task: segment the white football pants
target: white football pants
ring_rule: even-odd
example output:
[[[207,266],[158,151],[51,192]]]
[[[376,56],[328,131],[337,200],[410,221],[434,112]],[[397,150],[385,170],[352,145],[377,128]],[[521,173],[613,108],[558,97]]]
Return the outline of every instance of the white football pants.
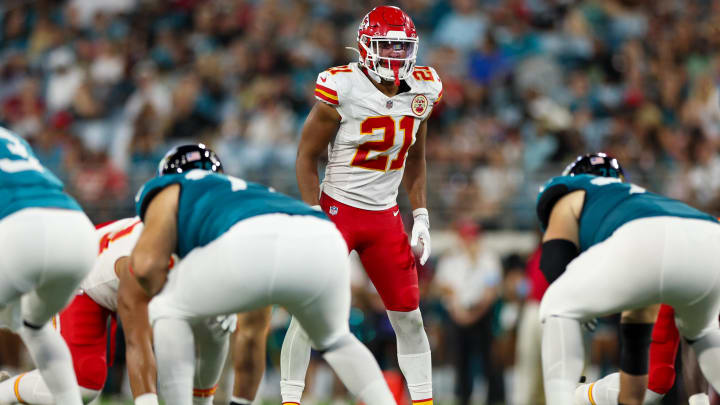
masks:
[[[325,351],[325,357],[351,391],[366,402],[380,405],[395,404],[372,355],[350,334],[348,324],[350,304],[349,264],[346,244],[340,233],[332,222],[309,216],[294,216],[282,214],[270,214],[247,219],[236,224],[220,237],[206,246],[194,249],[170,272],[165,287],[150,303],[149,313],[157,345],[163,342],[174,342],[188,348],[190,342],[182,336],[190,331],[182,322],[191,323],[199,318],[247,311],[275,304],[285,307],[302,325],[315,349]],[[172,370],[181,370],[193,359],[162,358],[163,349],[156,348],[159,367],[172,368],[167,378],[173,378],[175,382],[165,381],[163,370],[158,371],[160,392],[167,402],[179,405],[189,404],[188,394],[193,383],[186,374],[180,375]],[[184,361],[185,365],[170,365],[177,361]],[[164,333],[176,335],[164,338]]]
[[[572,404],[575,387],[582,370],[583,348],[580,330],[580,322],[596,317],[663,302],[674,307],[677,326],[682,336],[693,341],[716,335],[718,330],[717,314],[720,310],[720,262],[717,258],[720,242],[720,225],[709,221],[671,217],[653,217],[635,220],[623,225],[609,238],[584,252],[569,264],[566,271],[549,288],[543,298],[540,309],[540,316],[543,323],[543,370],[547,402],[559,405]],[[712,353],[715,343],[707,343],[706,353]],[[719,381],[710,381],[717,387]]]

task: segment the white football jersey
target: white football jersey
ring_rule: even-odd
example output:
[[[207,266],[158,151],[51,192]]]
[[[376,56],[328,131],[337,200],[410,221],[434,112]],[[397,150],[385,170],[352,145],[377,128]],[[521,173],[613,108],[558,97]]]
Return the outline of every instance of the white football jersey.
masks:
[[[115,263],[121,257],[130,255],[143,229],[143,222],[137,217],[118,220],[96,229],[96,233],[98,240],[98,257],[93,268],[80,285],[80,289],[84,291],[93,301],[105,308],[114,312],[117,310],[117,296],[119,280],[115,272]]]
[[[415,141],[417,131],[422,121],[426,119],[442,96],[442,82],[432,67],[416,67],[411,75],[404,81],[410,88],[390,98],[376,88],[356,62],[351,64],[332,68],[320,73],[316,81],[315,98],[335,107],[341,117],[341,123],[337,134],[329,146],[327,168],[320,189],[333,199],[352,206],[369,210],[383,210],[394,206],[403,174],[408,151]]]

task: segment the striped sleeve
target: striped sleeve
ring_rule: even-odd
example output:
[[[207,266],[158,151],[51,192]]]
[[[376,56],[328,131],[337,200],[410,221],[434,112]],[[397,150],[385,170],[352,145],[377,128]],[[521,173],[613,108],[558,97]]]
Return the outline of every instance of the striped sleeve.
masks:
[[[339,105],[338,93],[337,93],[334,79],[328,71],[324,71],[319,74],[316,83],[314,94],[317,99],[331,105]]]

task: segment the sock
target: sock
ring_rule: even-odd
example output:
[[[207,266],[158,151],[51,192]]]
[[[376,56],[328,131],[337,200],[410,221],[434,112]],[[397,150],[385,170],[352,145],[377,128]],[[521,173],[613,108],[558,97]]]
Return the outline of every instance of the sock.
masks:
[[[619,373],[615,372],[593,383],[587,384],[583,384],[577,387],[575,397],[575,403],[579,405],[617,405],[619,390]],[[643,405],[658,405],[665,394],[660,394],[648,389],[645,394]]]
[[[305,378],[310,359],[311,351],[311,347],[308,335],[302,328],[296,318],[293,317],[290,324],[282,345],[280,363],[281,382],[280,383],[282,404],[299,404],[305,387]]]
[[[12,377],[0,383],[0,403],[27,403],[41,405],[52,405],[55,403],[51,394],[44,382],[38,370],[35,370]]]
[[[396,335],[397,341],[398,362],[401,370],[407,382],[408,390],[414,405],[432,405],[432,372],[430,346],[423,324],[419,308],[409,312],[387,311],[388,316]]]
[[[18,402],[36,405],[51,405],[55,404],[53,397],[38,370],[33,370],[10,378],[0,383],[0,403],[14,403]],[[80,387],[81,395],[85,403],[89,403],[99,395],[100,391]]]
[[[252,400],[245,399],[240,397],[232,396],[231,401],[229,405],[250,405],[252,404]]]
[[[704,393],[693,394],[689,399],[689,405],[710,405],[710,401],[708,395]]]
[[[193,405],[213,405],[214,395],[217,389],[217,385],[210,388],[203,389],[193,388],[193,396],[192,401]]]
[[[573,405],[576,384],[581,375],[584,361],[584,349],[580,322],[573,319],[550,316],[545,319],[543,326],[542,347],[542,363],[545,392],[547,404],[560,405]]]
[[[714,329],[702,337],[691,344],[696,354],[699,364],[704,376],[712,385],[716,392],[720,392],[720,329]]]
[[[379,405],[396,405],[396,401],[392,395],[373,356],[368,349],[359,342],[349,331],[326,350],[323,357],[338,376],[350,392],[366,404]]]
[[[153,328],[154,344],[153,344],[157,363],[158,377],[157,385],[160,396],[167,404],[180,405],[192,405],[193,379],[195,364],[195,351],[193,334],[189,324],[185,320],[166,318],[160,318],[154,322]]]
[[[43,327],[36,329],[23,325],[19,333],[34,361],[38,368],[40,374],[48,389],[53,395],[55,402],[65,405],[83,405],[69,350],[59,333],[46,323]]]
[[[157,394],[153,393],[147,393],[140,395],[134,399],[134,405],[159,405],[158,398]]]
[[[672,307],[662,304],[652,334],[652,340],[650,346],[649,358],[648,389],[658,394],[666,394],[673,386],[676,374],[674,366],[679,344],[679,334],[674,321],[674,311]]]

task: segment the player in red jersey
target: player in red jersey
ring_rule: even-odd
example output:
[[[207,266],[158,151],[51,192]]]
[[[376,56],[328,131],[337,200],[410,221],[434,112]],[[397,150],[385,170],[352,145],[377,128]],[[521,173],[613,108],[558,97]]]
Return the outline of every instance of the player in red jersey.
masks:
[[[356,250],[367,273],[383,301],[397,337],[398,361],[414,404],[432,405],[431,362],[430,348],[419,309],[418,277],[411,246],[421,251],[420,263],[424,264],[430,254],[429,217],[426,205],[426,173],[425,150],[427,120],[442,94],[442,84],[434,68],[415,66],[418,36],[411,18],[397,7],[381,6],[375,8],[364,17],[357,32],[359,62],[328,69],[318,75],[315,90],[316,102],[304,125],[297,155],[296,170],[302,200],[325,211],[344,236],[350,250]],[[300,403],[310,348],[304,333],[294,320],[286,336],[281,357],[281,393],[284,403]],[[396,199],[401,181],[408,193],[414,219],[410,244],[404,230]],[[327,146],[329,159],[324,178],[320,183],[317,168],[318,159]]]

